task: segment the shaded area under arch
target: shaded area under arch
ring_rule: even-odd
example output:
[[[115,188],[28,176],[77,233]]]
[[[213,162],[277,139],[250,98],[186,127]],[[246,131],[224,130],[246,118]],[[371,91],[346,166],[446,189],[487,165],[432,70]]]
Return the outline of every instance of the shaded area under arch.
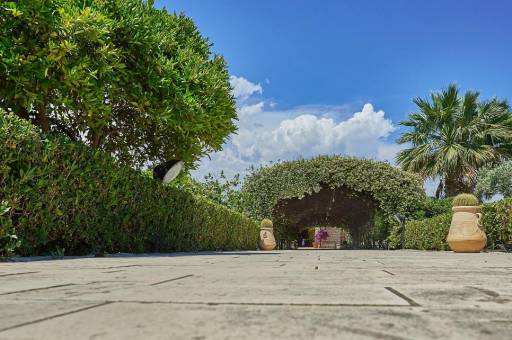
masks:
[[[373,221],[378,205],[369,193],[357,192],[348,188],[343,186],[332,188],[322,185],[322,189],[318,192],[307,194],[301,198],[294,197],[287,199],[280,199],[274,208],[273,215],[278,217],[286,227],[286,233],[290,234],[296,233],[305,228],[313,226],[327,226],[342,227],[349,231],[354,241],[354,245],[357,246],[362,235],[366,229]]]

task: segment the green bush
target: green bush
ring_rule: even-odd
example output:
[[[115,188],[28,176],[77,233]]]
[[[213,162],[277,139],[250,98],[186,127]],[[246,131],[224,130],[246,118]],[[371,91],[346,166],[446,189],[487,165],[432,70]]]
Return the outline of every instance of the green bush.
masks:
[[[450,213],[446,213],[444,214],[419,220],[410,220],[406,222],[405,231],[405,248],[409,249],[430,250],[445,250],[449,249],[446,240],[450,226],[452,214]],[[389,238],[389,243],[390,247],[395,249],[401,247],[400,229],[399,229],[398,225],[395,225]]]
[[[4,219],[9,219],[21,243],[18,253],[22,255],[46,254],[64,249],[66,254],[82,254],[94,252],[156,252],[231,249],[255,249],[257,242],[259,229],[257,224],[245,216],[203,198],[177,188],[167,187],[131,168],[123,166],[106,154],[60,136],[41,137],[30,123],[7,114],[0,112],[0,201],[6,201],[10,209]]]
[[[489,198],[496,194],[500,194],[505,197],[512,197],[512,160],[510,160],[495,166],[486,167],[478,171],[477,183],[475,189],[475,193],[479,196]]]
[[[7,201],[1,201],[0,204],[0,258],[5,257],[12,255],[20,243],[17,237],[14,232],[14,228],[10,217],[8,214],[10,210]]]
[[[412,218],[406,222],[405,247],[411,249],[419,249],[442,250],[447,249],[447,245],[445,241],[451,221],[452,211],[452,199],[448,198],[440,199],[428,197],[419,205],[419,209],[412,214]],[[397,222],[393,219],[386,219],[387,223],[391,225],[388,240],[388,244],[390,248],[395,249],[401,248],[401,231]],[[444,231],[446,231],[446,235],[442,236]],[[423,239],[415,239],[419,237]]]
[[[484,205],[482,211],[482,224],[485,230],[487,237],[487,246],[493,250],[498,244],[506,245],[512,243],[512,198],[508,198],[498,202]]]
[[[377,211],[372,222],[367,226],[363,229],[359,236],[360,240],[359,247],[370,249],[377,248],[385,248],[385,242],[389,236],[390,230],[390,226],[391,224],[387,221],[391,218],[385,216],[379,211]]]
[[[378,243],[382,248],[386,245],[391,248],[400,248],[401,246],[400,232],[398,223],[394,217],[385,215],[380,211],[378,211],[373,222],[373,226],[366,237],[373,243]],[[451,213],[452,209],[452,199],[448,198],[439,199],[431,197],[427,197],[418,204],[418,209],[410,214],[410,220],[420,220],[433,217],[444,214]]]
[[[453,200],[452,205],[455,206],[477,206],[480,204],[478,198],[471,194],[464,193],[457,195]]]
[[[412,214],[412,219],[420,220],[420,219],[433,217],[439,215],[452,212],[452,199],[448,198],[444,198],[440,199],[431,197],[427,197],[423,202],[418,210]]]
[[[230,179],[221,171],[218,177],[210,173],[204,177],[202,181],[197,181],[189,175],[179,176],[176,180],[172,182],[172,186],[182,189],[194,194],[206,197],[211,201],[219,204],[237,212],[245,213],[247,209],[245,209],[246,203],[246,193],[240,190],[241,181],[239,173]]]

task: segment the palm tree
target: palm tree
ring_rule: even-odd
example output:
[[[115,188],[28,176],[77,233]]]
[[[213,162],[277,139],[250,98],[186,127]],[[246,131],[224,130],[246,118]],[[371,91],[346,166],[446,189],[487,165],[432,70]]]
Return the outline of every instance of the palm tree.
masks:
[[[485,101],[479,101],[479,93],[470,91],[461,96],[456,85],[452,84],[445,90],[431,94],[431,99],[414,98],[414,102],[418,108],[417,112],[411,113],[408,118],[400,124],[412,128],[398,139],[399,144],[407,143],[412,146],[400,152],[397,156],[397,163],[405,170],[417,173],[426,178],[441,178],[436,194],[437,198],[443,195],[450,197],[462,192],[472,192],[474,188],[477,170],[483,166],[498,163],[512,156],[512,115],[507,101],[495,98]]]

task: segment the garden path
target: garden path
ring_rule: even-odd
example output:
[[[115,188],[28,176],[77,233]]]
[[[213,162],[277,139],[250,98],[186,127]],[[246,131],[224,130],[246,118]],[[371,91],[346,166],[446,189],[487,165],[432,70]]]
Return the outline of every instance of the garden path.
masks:
[[[491,338],[502,339],[512,334],[512,254],[500,253],[458,254],[450,252],[339,250],[297,250],[266,252],[180,253],[164,255],[120,256],[0,263],[0,339],[310,339],[420,339],[443,338],[456,339]]]

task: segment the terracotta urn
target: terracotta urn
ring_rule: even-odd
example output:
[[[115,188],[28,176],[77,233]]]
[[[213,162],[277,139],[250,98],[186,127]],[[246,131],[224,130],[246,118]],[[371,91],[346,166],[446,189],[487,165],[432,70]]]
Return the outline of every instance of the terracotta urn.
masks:
[[[268,220],[269,219],[264,219],[261,223],[260,227],[260,231],[259,248],[262,250],[267,251],[274,250],[276,247],[276,242],[273,231],[273,226],[272,221]]]
[[[479,206],[452,206],[453,215],[451,224],[447,238],[447,242],[450,248],[455,252],[480,252],[485,247],[487,238],[480,223],[481,215]]]

